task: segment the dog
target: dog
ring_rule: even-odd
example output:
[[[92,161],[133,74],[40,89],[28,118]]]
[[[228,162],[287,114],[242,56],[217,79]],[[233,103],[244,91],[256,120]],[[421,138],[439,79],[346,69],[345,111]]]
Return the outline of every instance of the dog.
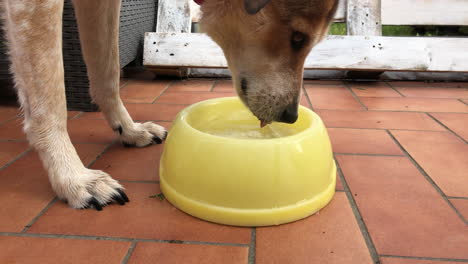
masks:
[[[275,121],[279,122],[294,123],[298,117],[298,104],[301,94],[304,61],[311,49],[325,36],[337,6],[337,0],[197,0],[201,5],[202,16],[201,27],[223,50],[233,77],[233,84],[242,101],[260,121],[261,127]],[[67,132],[67,119],[61,37],[62,25],[63,0],[0,0],[14,77],[19,99],[24,115],[24,130],[30,143],[37,151],[48,174],[51,185],[59,198],[65,201],[73,208],[93,208],[101,211],[109,202],[123,205],[129,201],[123,186],[103,171],[87,169],[80,160]],[[163,127],[151,122],[141,123],[134,122],[123,105],[119,95],[119,75],[118,32],[120,0],[74,0],[74,6],[77,19],[82,49],[90,83],[90,94],[104,115],[109,125],[116,133],[123,144],[139,147],[162,143],[168,133]]]

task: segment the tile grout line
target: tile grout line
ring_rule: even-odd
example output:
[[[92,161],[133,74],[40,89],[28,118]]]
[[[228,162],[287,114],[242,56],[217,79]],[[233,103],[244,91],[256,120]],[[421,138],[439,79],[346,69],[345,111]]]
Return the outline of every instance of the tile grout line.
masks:
[[[32,147],[28,147],[26,150],[16,156],[15,158],[8,162],[6,164],[1,167],[0,166],[0,171],[4,170],[5,169],[15,162],[23,157],[27,154],[32,151],[33,148]],[[25,142],[27,142],[26,140]]]
[[[134,79],[127,79],[126,82],[121,85],[119,85],[119,93],[120,91],[120,90],[129,85],[129,84],[134,82]]]
[[[249,246],[248,255],[248,264],[255,264],[256,262],[256,227],[252,227],[251,232],[251,238]]]
[[[0,125],[3,125],[9,122],[18,118],[20,118],[24,115],[23,114],[22,112],[10,118],[0,122]]]
[[[397,110],[381,109],[361,110],[338,109],[329,108],[318,108],[317,110],[325,111],[346,112],[358,112],[362,113],[366,112],[379,113],[416,113],[423,114],[427,113],[427,111],[423,111],[403,110]],[[467,114],[467,112],[462,112],[446,111],[440,112],[442,111],[428,111],[431,113],[439,113],[460,114]],[[375,98],[379,99],[392,98],[396,98],[394,97],[365,97],[368,98]],[[159,103],[162,104],[164,103]]]
[[[344,153],[334,152],[334,155],[341,155],[346,156],[344,155],[361,156],[369,156],[386,157],[405,157],[405,155],[403,154],[399,155],[395,154],[396,155],[388,154],[377,154],[359,153]]]
[[[155,104],[156,101],[177,81],[172,80],[174,81],[170,81],[166,86],[160,93],[159,95],[155,97],[155,99],[150,103],[146,103],[149,104]],[[134,103],[137,104],[142,104],[140,103]]]
[[[458,210],[450,201],[442,190],[427,173],[406,150],[394,136],[391,132],[391,131],[387,130],[387,132],[394,141],[400,148],[405,154],[405,155],[412,163],[428,182],[428,183],[432,185],[433,187],[439,194],[447,203],[457,215],[465,225],[468,225],[468,222],[464,217]]]
[[[403,98],[407,97],[399,91],[394,86],[389,83],[385,81],[385,82],[387,85],[388,86],[393,90],[403,97]]]
[[[314,111],[314,108],[312,104],[311,99],[310,99],[306,89],[305,90],[304,84],[302,90],[304,95],[302,96],[305,96],[306,100],[308,103],[311,110]]]
[[[228,246],[239,247],[249,247],[249,244],[233,243],[218,242],[198,241],[190,241],[172,240],[150,239],[138,238],[116,237],[97,236],[81,235],[55,234],[30,233],[12,232],[0,232],[0,236],[26,237],[43,238],[53,238],[70,239],[93,240],[115,241],[134,242],[153,242],[157,243],[178,244],[184,244],[207,245]]]
[[[36,223],[39,218],[51,207],[59,200],[58,197],[54,197],[37,215],[25,226],[21,232],[22,233],[26,233],[33,224]]]
[[[459,259],[443,258],[439,258],[423,257],[407,256],[389,255],[380,255],[380,257],[393,258],[411,259],[422,260],[442,261],[463,262],[468,262],[468,259]]]
[[[88,164],[86,164],[86,168],[89,168],[100,158],[114,145],[115,145],[117,141],[118,143],[118,139],[115,139],[113,140],[105,146],[103,150]]]
[[[410,129],[404,129],[388,128],[361,128],[345,127],[327,126],[327,128],[347,129],[365,130],[386,130],[404,131],[410,131],[427,132],[444,132],[444,130],[428,130]]]
[[[354,99],[358,101],[358,102],[365,111],[366,111],[370,110],[368,108],[360,99],[354,92],[347,83],[343,82],[343,83],[345,87],[351,94],[354,98]]]
[[[84,112],[83,111],[79,111],[81,112],[77,114],[68,120],[72,120],[79,119],[83,114],[84,116]]]
[[[446,129],[452,134],[458,138],[463,142],[466,144],[468,144],[468,142],[465,140],[460,136],[444,124],[436,118],[429,113],[426,113],[426,115],[430,117],[432,119],[437,123]]]
[[[468,200],[468,197],[459,197],[451,196],[447,196],[448,199],[452,199],[457,200],[457,199],[462,200]]]
[[[209,92],[213,92],[216,85],[218,81],[219,80],[213,80],[213,84],[211,86],[209,90]]]
[[[134,251],[137,244],[137,242],[136,241],[132,241],[132,242],[129,248],[128,249],[127,253],[124,257],[121,263],[122,264],[127,264],[131,256]]]
[[[26,139],[1,139],[0,137],[0,142],[15,142],[26,143],[29,141]]]
[[[362,235],[364,239],[374,264],[380,264],[379,256],[373,241],[371,237],[367,227],[365,223],[355,200],[352,194],[348,184],[345,178],[338,161],[335,156],[335,161],[337,169],[338,175],[340,178],[351,208],[355,217],[360,230]]]

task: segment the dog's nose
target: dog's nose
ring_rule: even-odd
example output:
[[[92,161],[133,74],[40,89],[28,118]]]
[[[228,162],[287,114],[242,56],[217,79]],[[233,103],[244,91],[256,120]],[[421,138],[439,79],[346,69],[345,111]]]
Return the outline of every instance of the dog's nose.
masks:
[[[298,118],[298,107],[297,103],[293,103],[293,104],[288,105],[283,112],[280,117],[280,120],[277,121],[281,122],[293,124]]]

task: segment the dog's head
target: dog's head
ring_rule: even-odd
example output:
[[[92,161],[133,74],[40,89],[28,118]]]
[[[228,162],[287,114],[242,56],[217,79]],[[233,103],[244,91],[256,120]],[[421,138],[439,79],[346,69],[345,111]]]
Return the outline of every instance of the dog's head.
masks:
[[[246,106],[265,124],[275,121],[293,123],[297,120],[297,111],[301,92],[304,62],[306,57],[314,45],[318,43],[326,35],[330,22],[337,7],[338,0],[205,0],[201,8],[203,15],[201,22],[201,27],[223,50],[232,74],[234,85],[239,96]]]

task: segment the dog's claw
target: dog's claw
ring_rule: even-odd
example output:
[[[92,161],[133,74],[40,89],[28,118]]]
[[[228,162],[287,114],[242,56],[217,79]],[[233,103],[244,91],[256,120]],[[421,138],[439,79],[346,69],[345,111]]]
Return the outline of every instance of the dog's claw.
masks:
[[[125,202],[129,202],[130,201],[128,197],[125,192],[121,189],[117,189],[117,191],[121,197],[122,197]]]
[[[164,140],[157,136],[154,136],[152,140],[153,140],[153,142],[157,144],[161,144],[163,141]]]
[[[102,211],[102,206],[95,197],[92,197],[88,202],[88,206],[85,208],[90,208],[90,206],[92,206],[98,211]]]
[[[120,205],[124,205],[125,203],[125,201],[123,197],[119,195],[115,195],[112,197],[113,201],[117,202]]]
[[[123,146],[127,148],[136,147],[136,145],[132,143],[122,142]]]

